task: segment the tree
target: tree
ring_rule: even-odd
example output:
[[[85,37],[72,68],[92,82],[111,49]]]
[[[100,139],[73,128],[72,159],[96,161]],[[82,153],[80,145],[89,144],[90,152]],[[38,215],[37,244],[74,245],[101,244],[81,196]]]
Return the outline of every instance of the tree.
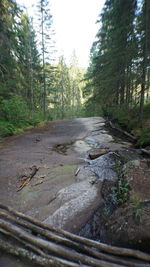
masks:
[[[76,116],[77,110],[80,110],[81,106],[81,82],[82,76],[80,68],[78,66],[78,61],[75,50],[74,50],[72,54],[71,59],[69,71],[70,81],[70,85],[71,101],[72,117]]]
[[[17,92],[18,88],[17,85],[18,75],[17,68],[17,64],[15,56],[16,52],[16,40],[17,36],[16,35],[17,19],[19,16],[21,12],[14,1],[12,0],[2,0],[0,3],[0,52],[1,50],[0,57],[0,94],[1,98],[10,97],[10,94],[13,93]]]
[[[64,56],[60,56],[56,71],[55,72],[55,80],[54,89],[52,90],[53,94],[54,113],[56,113],[52,115],[57,119],[61,119],[68,118],[69,114],[70,116],[71,100],[70,83],[69,70],[65,62],[65,60]]]
[[[43,109],[44,119],[46,116],[46,98],[47,94],[46,73],[46,65],[48,62],[49,58],[48,56],[50,51],[47,49],[49,49],[51,45],[50,43],[52,35],[51,27],[52,23],[52,16],[50,12],[49,5],[49,1],[47,0],[39,0],[38,6],[39,14],[40,29],[41,41],[40,43],[41,47],[42,66],[42,95]]]
[[[139,54],[138,54],[140,62],[139,66],[140,70],[140,81],[141,85],[140,98],[140,112],[139,117],[140,123],[142,123],[144,106],[145,96],[145,92],[150,90],[149,78],[150,74],[150,3],[148,0],[144,0],[143,3],[141,13],[139,17],[138,24],[139,44]]]
[[[39,53],[37,49],[37,46],[35,32],[33,29],[32,21],[29,18],[26,13],[22,13],[21,15],[20,22],[17,29],[17,35],[18,39],[17,48],[17,63],[19,67],[20,71],[20,82],[22,85],[22,90],[21,94],[26,100],[31,110],[34,110],[35,104],[37,101],[36,96],[37,98],[37,92],[39,87],[40,73],[41,68],[40,65]]]
[[[104,107],[111,106],[119,106],[123,107],[128,108],[129,106],[131,91],[133,75],[132,76],[134,62],[136,57],[136,41],[134,27],[136,7],[136,0],[122,0],[118,1],[114,0],[107,0],[104,6],[103,11],[100,17],[101,26],[98,32],[97,37],[97,41],[93,45],[91,52],[91,65],[89,69],[89,76],[90,82],[93,92],[93,99],[95,99],[99,104],[101,103]]]
[[[82,107],[81,102],[81,87],[82,73],[81,69],[77,66],[77,58],[75,54],[73,52],[73,56],[71,58],[71,62],[70,66],[67,66],[64,56],[60,56],[58,64],[59,65],[55,66],[55,72],[53,73],[53,77],[51,77],[51,81],[53,81],[53,85],[52,85],[49,98],[51,99],[50,102],[50,106],[54,108],[49,109],[52,113],[52,117],[55,119],[61,119],[72,118],[80,115],[81,107]]]

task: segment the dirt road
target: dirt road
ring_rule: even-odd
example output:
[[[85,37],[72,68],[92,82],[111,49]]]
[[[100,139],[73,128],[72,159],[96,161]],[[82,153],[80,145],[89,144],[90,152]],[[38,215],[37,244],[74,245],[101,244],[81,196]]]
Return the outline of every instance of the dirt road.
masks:
[[[20,135],[7,138],[0,143],[0,200],[1,202],[11,206],[18,210],[42,220],[46,219],[48,215],[55,211],[60,203],[53,206],[53,201],[60,189],[64,188],[74,183],[75,183],[75,174],[79,165],[82,165],[83,161],[81,158],[82,151],[78,151],[74,146],[75,142],[78,142],[87,136],[98,127],[98,123],[100,122],[99,118],[93,118],[89,119],[79,119],[59,121],[47,123],[45,126],[38,127],[32,130]],[[23,181],[27,182],[33,169],[35,165],[38,170],[29,183],[20,190],[18,189],[23,185]]]
[[[0,143],[0,202],[4,203],[26,214],[46,222],[73,232],[77,232],[80,228],[90,217],[94,210],[98,207],[100,199],[99,192],[100,188],[99,184],[92,186],[91,179],[95,179],[95,174],[90,171],[84,169],[84,160],[88,151],[93,147],[110,145],[112,151],[119,147],[129,146],[128,143],[117,144],[113,139],[104,129],[104,119],[99,117],[94,118],[89,118],[69,120],[51,122],[20,135],[7,138]],[[74,219],[78,216],[78,220]]]
[[[108,212],[106,208],[113,208],[111,203],[106,203],[109,197],[110,190],[118,174],[116,168],[121,162],[121,158],[127,159],[129,166],[140,166],[141,172],[141,164],[146,162],[141,160],[138,151],[136,152],[131,143],[124,141],[123,137],[113,136],[114,132],[110,133],[105,125],[105,120],[99,116],[92,118],[87,118],[59,121],[51,122],[20,135],[6,138],[0,142],[0,202],[48,224],[67,230],[71,232],[92,238],[102,236],[103,227],[99,227],[101,220],[101,214]],[[134,173],[132,181],[132,189],[134,193],[142,193],[139,184],[145,185],[143,199],[147,201],[149,189],[149,179],[146,180],[145,171],[139,177],[140,171],[138,174],[127,166],[127,170]],[[6,255],[0,251],[0,266],[5,267],[24,267],[35,266],[32,264],[26,263],[18,258]],[[136,235],[135,239],[137,243],[140,235],[136,228],[137,224],[133,220],[133,224],[129,224],[128,230],[133,229]],[[89,151],[95,154],[96,150],[106,152],[95,159],[89,159]],[[118,229],[122,229],[116,223],[116,217],[114,217],[115,224],[117,228],[114,235],[117,237]],[[147,222],[141,229],[145,228],[145,235],[143,238],[147,237]],[[122,210],[120,218],[124,221]],[[128,242],[122,244],[127,246]],[[122,235],[124,241],[124,231]],[[125,234],[128,229],[125,228]],[[132,235],[128,235],[132,239]],[[119,235],[118,240],[121,240]],[[147,172],[149,176],[149,169]],[[149,216],[147,220],[149,223]]]

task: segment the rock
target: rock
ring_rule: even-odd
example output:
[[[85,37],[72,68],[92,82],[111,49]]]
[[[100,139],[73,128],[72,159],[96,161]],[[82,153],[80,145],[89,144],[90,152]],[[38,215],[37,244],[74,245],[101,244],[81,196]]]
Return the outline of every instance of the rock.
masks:
[[[93,178],[88,182],[93,185],[94,184],[97,182],[97,178],[95,178],[97,177]]]
[[[116,165],[116,160],[120,165],[119,159],[117,154],[113,152],[110,152],[106,154],[93,160],[88,160],[86,161],[90,164],[86,166],[85,165],[85,169],[89,170],[96,174],[98,176],[98,180],[101,181],[103,181],[105,179],[109,180],[113,180],[116,176],[116,173],[114,169]]]
[[[53,225],[62,229],[67,230],[74,233],[78,233],[79,231],[82,227],[87,222],[94,212],[95,211],[96,211],[98,207],[100,202],[102,201],[100,191],[101,187],[101,183],[95,185],[91,185],[89,181],[82,181],[73,184],[67,187],[62,189],[58,192],[53,204],[59,207],[54,213],[47,218],[44,222],[48,224]]]
[[[41,137],[36,137],[35,141],[36,143],[41,141]]]

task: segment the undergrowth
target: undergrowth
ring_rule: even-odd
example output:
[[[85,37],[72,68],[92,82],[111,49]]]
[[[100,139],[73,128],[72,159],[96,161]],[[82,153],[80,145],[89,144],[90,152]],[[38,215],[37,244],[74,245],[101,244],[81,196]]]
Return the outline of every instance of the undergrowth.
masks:
[[[144,107],[143,119],[142,126],[139,122],[139,106],[136,106],[129,110],[128,111],[123,107],[118,108],[114,107],[107,108],[104,112],[105,115],[111,118],[111,119],[117,128],[122,128],[122,129],[132,133],[133,134],[137,137],[137,146],[142,146],[144,147],[150,145],[150,103],[146,103]]]
[[[14,95],[9,99],[5,100],[1,100],[0,105],[0,138],[4,137],[9,136],[23,132],[25,129],[29,129],[37,125],[38,124],[43,121],[42,114],[38,110],[32,111],[29,108],[22,98]]]

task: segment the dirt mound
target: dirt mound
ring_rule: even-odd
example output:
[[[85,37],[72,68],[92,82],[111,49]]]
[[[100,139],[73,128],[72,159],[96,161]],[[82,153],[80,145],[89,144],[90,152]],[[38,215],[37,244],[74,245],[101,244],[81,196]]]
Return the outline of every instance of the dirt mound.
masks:
[[[125,167],[124,170],[130,182],[130,197],[127,203],[116,210],[109,218],[106,224],[107,234],[109,238],[109,242],[112,244],[124,246],[139,249],[145,251],[150,252],[150,194],[149,196],[150,188],[150,161],[146,160],[137,160],[129,162]]]

